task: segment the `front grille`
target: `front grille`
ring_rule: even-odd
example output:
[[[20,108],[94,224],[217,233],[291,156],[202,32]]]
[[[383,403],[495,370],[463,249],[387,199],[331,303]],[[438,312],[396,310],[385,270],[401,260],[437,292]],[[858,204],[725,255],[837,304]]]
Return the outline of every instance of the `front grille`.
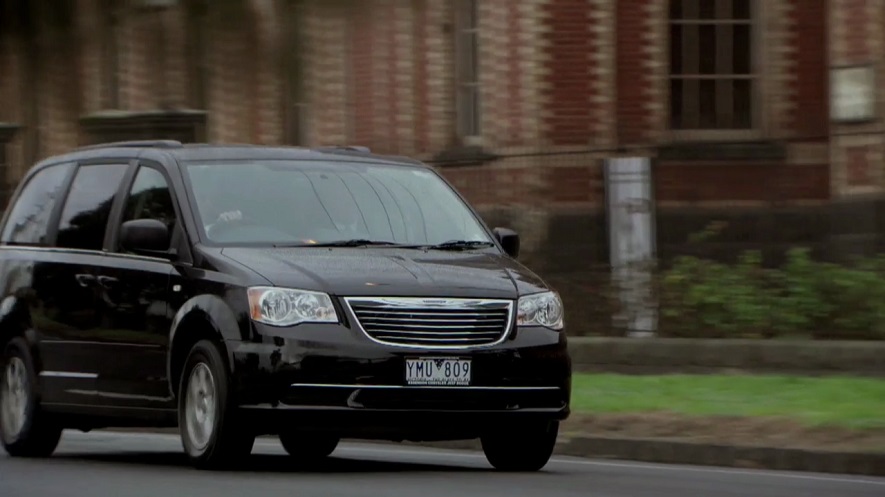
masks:
[[[511,326],[513,303],[505,300],[392,298],[347,298],[347,303],[364,332],[375,341],[393,345],[433,348],[465,348],[493,344],[503,340]]]

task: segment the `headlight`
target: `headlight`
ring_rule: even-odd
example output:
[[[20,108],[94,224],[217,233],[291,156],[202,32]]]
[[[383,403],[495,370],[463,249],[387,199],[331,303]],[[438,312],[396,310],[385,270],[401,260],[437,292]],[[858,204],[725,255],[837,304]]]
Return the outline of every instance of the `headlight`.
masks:
[[[563,329],[563,317],[564,313],[562,301],[558,295],[554,292],[543,293],[525,296],[520,298],[518,304],[518,309],[517,324],[520,326],[542,326],[558,330]]]
[[[275,326],[291,326],[303,323],[338,323],[338,317],[330,296],[326,293],[273,287],[252,287],[247,290],[251,317],[255,321]]]

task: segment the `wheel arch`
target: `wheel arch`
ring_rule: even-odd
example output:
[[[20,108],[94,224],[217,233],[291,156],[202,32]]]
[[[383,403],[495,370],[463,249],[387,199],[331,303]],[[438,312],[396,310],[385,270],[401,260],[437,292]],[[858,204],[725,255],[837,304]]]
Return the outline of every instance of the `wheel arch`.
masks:
[[[8,295],[0,301],[0,352],[10,341],[19,336],[25,341],[34,362],[34,366],[38,373],[43,367],[39,344],[39,336],[34,326],[26,300],[16,295]]]
[[[201,295],[192,298],[182,305],[174,317],[169,336],[169,351],[167,355],[167,374],[170,392],[175,398],[178,392],[180,376],[189,352],[198,341],[205,339],[216,341],[221,347],[227,362],[226,367],[230,370],[233,364],[231,348],[225,343],[231,341],[240,341],[242,337],[235,313],[221,298],[211,295]]]

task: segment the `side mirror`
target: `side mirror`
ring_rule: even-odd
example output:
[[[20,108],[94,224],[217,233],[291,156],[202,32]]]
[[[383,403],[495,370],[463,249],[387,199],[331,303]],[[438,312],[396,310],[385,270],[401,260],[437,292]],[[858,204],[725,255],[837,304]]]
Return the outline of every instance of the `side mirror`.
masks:
[[[514,258],[518,257],[520,249],[520,242],[519,235],[513,230],[506,228],[499,228],[494,228],[493,232],[507,254]]]
[[[121,226],[120,233],[120,246],[126,250],[139,254],[170,258],[171,254],[169,250],[170,234],[166,225],[161,221],[154,219],[139,219],[124,222]]]

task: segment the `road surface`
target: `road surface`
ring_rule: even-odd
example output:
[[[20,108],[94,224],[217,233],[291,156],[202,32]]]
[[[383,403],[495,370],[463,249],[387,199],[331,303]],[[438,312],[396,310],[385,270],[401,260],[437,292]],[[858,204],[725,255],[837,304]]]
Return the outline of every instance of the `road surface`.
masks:
[[[885,495],[885,478],[755,471],[556,458],[539,474],[503,474],[492,471],[482,455],[477,453],[398,446],[359,444],[342,444],[329,460],[314,468],[294,467],[274,439],[258,439],[252,457],[236,472],[206,472],[193,469],[184,461],[178,436],[134,433],[96,432],[90,433],[66,432],[54,458],[42,460],[13,459],[0,454],[0,497],[159,496],[168,497],[287,496],[347,497],[364,496],[395,497],[452,497],[456,496],[509,497],[550,497],[569,496],[592,497],[685,497],[689,496],[780,497],[856,497]]]

